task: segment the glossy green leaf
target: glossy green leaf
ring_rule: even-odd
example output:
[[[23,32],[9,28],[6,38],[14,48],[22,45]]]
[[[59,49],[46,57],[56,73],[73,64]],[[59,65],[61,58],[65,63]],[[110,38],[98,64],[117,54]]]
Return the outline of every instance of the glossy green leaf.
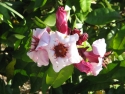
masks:
[[[80,6],[83,12],[86,12],[91,10],[91,2],[93,1],[89,0],[79,0]]]
[[[124,50],[125,48],[125,32],[124,34],[125,30],[125,26],[123,26],[116,34],[112,40],[111,43],[113,45],[109,45],[112,46],[110,47],[116,50]]]
[[[33,20],[36,25],[41,28],[45,28],[46,26],[46,25],[41,19],[36,16],[35,17]]]
[[[120,19],[120,17],[119,13],[114,10],[113,10],[106,8],[100,8],[96,9],[89,13],[85,21],[86,22],[93,25],[103,25],[108,23],[114,20],[116,20]]]
[[[69,65],[71,66],[67,66],[61,70],[61,71],[57,73],[53,70],[52,66],[51,65],[47,72],[46,81],[46,83],[51,85],[55,88],[59,87],[61,85],[72,75],[73,69],[73,65]]]
[[[54,12],[53,14],[49,15],[46,19],[45,17],[44,23],[49,26],[54,26],[56,22],[56,17]]]
[[[120,65],[121,67],[125,67],[125,60],[121,61]]]
[[[13,36],[18,39],[22,39],[26,36],[18,34],[14,34]]]
[[[108,63],[107,67],[102,70],[100,74],[106,74],[112,70],[117,66],[119,62],[113,62],[109,64]]]

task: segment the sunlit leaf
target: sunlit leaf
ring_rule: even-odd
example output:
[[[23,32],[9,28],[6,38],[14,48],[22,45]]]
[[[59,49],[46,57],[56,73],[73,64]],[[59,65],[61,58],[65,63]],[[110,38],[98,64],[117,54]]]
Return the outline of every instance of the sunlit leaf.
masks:
[[[106,8],[98,8],[100,9],[96,9],[89,13],[86,20],[85,21],[90,24],[95,25],[103,25],[108,23],[114,20],[116,20],[120,19],[120,17],[119,13],[114,10],[113,10]]]
[[[68,66],[64,68],[59,72],[57,73],[53,70],[52,66],[48,69],[47,74],[46,80],[47,84],[49,84],[53,86],[55,88],[59,87],[59,86],[65,82],[72,74],[73,70],[73,65],[69,65],[71,66]]]
[[[90,5],[91,7],[91,2],[93,1],[89,0],[80,0],[79,3],[80,1],[80,6],[83,12],[86,12],[91,10]]]
[[[16,63],[16,59],[14,57],[11,62],[7,65],[6,69],[6,73],[8,78],[12,78],[14,74],[14,66]]]
[[[21,39],[22,39],[26,36],[18,34],[17,34],[12,35],[16,37],[14,38]]]
[[[46,19],[45,17],[44,23],[49,26],[54,26],[56,22],[56,19],[55,14],[53,14],[49,15]]]

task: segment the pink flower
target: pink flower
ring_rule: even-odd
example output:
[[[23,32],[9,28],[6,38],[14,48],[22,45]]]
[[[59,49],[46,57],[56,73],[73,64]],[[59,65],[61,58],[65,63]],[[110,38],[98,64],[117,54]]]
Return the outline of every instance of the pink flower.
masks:
[[[102,69],[102,67],[103,59],[100,57],[98,57],[98,61],[100,62],[91,62],[92,68],[93,66],[92,70],[92,74],[95,76],[97,76]]]
[[[76,34],[72,35],[68,35],[60,33],[61,32],[55,31],[57,32],[52,32],[50,35],[50,44],[48,46],[48,54],[51,62],[53,66],[53,68],[55,72],[59,72],[60,70],[66,66],[76,63],[78,63],[82,60],[80,60],[80,56],[79,56],[76,44],[76,42],[78,39],[78,35]]]
[[[49,30],[47,28],[43,29],[36,28],[36,30],[33,30],[33,36],[31,44],[31,48],[29,52],[26,54],[35,62],[36,62],[39,67],[43,65],[46,66],[49,64],[49,60],[47,51],[46,50],[46,46],[48,45],[49,41],[49,35],[47,30]]]
[[[85,72],[87,74],[91,73],[93,69],[93,66],[90,64],[92,63],[86,62],[83,60],[81,61],[79,62],[81,63],[75,64],[74,65],[75,67],[82,72]]]
[[[56,13],[56,26],[58,31],[64,34],[68,34],[68,29],[67,18],[66,15],[67,17],[66,13],[67,14],[65,10],[64,11],[64,7],[59,7]]]
[[[104,57],[104,55],[106,52],[106,45],[104,37],[103,39],[99,39],[93,42],[92,47],[92,51],[85,51],[84,54],[87,59],[91,62],[98,62],[98,57]]]
[[[96,74],[97,76],[102,69],[103,59],[103,58],[106,52],[106,45],[104,37],[103,39],[99,39],[93,42],[92,47],[92,51],[87,52],[89,51],[84,51],[84,56],[85,54],[86,59],[88,59],[88,60],[91,64],[93,68],[92,73],[92,74],[96,76]]]

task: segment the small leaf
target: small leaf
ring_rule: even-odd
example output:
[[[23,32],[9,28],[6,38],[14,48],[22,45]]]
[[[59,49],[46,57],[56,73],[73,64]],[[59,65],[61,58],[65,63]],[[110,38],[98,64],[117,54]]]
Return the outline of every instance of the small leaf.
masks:
[[[41,19],[36,16],[35,17],[33,20],[36,25],[41,28],[45,28],[46,26],[46,25]]]
[[[56,88],[63,84],[72,74],[73,70],[73,65],[69,65],[71,66],[67,66],[61,70],[61,71],[57,73],[53,70],[52,66],[51,65],[47,72],[47,76],[46,79],[47,84],[49,84],[53,86],[53,88]]]
[[[86,12],[91,10],[90,6],[91,8],[91,0],[80,0],[80,6],[83,12]]]
[[[14,74],[14,66],[16,63],[16,59],[14,57],[11,62],[7,65],[6,69],[6,73],[8,78],[12,78]]]
[[[46,19],[45,17],[44,23],[48,25],[49,26],[54,26],[56,22],[56,17],[54,12],[53,14],[49,15]]]
[[[22,39],[26,36],[18,34],[14,34],[13,36],[18,39]]]

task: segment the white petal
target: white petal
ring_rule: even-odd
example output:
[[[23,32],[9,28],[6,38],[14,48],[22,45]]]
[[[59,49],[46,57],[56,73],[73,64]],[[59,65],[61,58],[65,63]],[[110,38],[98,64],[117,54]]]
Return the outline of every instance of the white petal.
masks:
[[[71,43],[70,48],[69,46],[69,51],[70,55],[71,55],[69,59],[70,59],[70,62],[74,63],[78,63],[82,60],[81,59],[79,54],[75,43]]]
[[[93,51],[94,54],[99,55],[102,57],[103,57],[106,52],[106,45],[104,37],[103,39],[101,39],[94,41],[92,45]]]
[[[43,29],[37,28],[35,29],[33,29],[33,36],[34,36],[39,39],[40,39],[44,31],[45,33],[46,29],[47,28]]]
[[[92,72],[94,76],[97,76],[102,69],[102,58],[99,57],[99,59],[98,57],[99,63],[93,62],[91,62],[91,64],[93,67]]]
[[[36,53],[37,55],[37,51],[31,51],[33,52],[28,52],[27,55],[35,62],[37,62],[38,57],[37,57]]]
[[[67,62],[65,62],[65,59],[60,57],[58,57],[55,63],[53,61],[52,65],[53,63],[53,68],[55,72],[59,72],[60,70],[66,66],[67,66]]]
[[[39,43],[36,49],[37,50],[44,47],[48,45],[50,40],[50,36],[46,30],[42,35],[40,39]]]
[[[42,65],[47,66],[49,64],[49,60],[47,51],[45,50],[41,50],[37,52],[38,60],[37,59],[37,64],[40,68]]]
[[[77,41],[79,37],[78,34],[70,35],[63,34],[57,31],[55,33],[57,34],[57,38],[58,38],[60,42],[65,43],[73,42]]]

